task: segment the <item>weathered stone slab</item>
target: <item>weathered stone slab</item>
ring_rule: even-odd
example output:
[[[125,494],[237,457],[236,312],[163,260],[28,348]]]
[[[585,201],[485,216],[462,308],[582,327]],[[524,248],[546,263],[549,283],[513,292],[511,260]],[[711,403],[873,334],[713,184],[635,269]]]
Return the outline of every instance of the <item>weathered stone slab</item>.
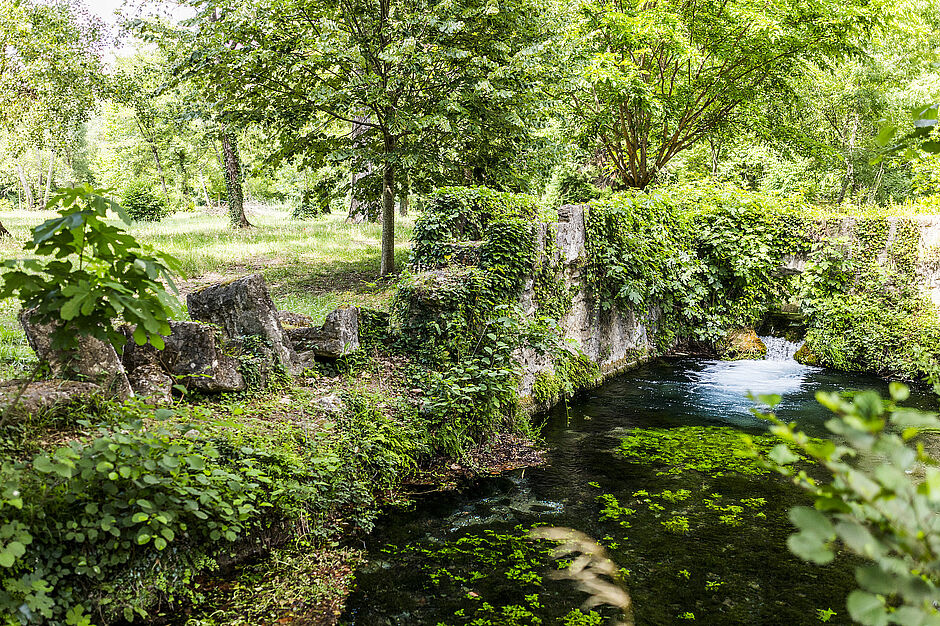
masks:
[[[280,310],[276,313],[284,331],[289,327],[314,327],[318,325],[313,318],[307,315],[283,310]]]
[[[53,415],[64,412],[73,407],[83,405],[105,396],[103,388],[95,383],[57,379],[32,382],[28,385],[16,404],[10,411],[10,415],[17,417],[44,415]],[[0,412],[6,411],[8,405],[16,399],[23,381],[17,380],[0,382]]]
[[[196,322],[170,321],[171,334],[164,338],[165,348],[159,352],[149,344],[137,345],[131,339],[125,346],[123,357],[124,366],[130,373],[147,366],[155,366],[190,389],[206,392],[242,391],[247,387],[240,370],[241,361],[225,344],[221,330],[213,326]],[[126,327],[124,332],[130,336],[134,329]]]
[[[133,393],[120,359],[112,344],[87,336],[79,336],[77,347],[69,350],[52,349],[52,333],[56,327],[54,323],[39,323],[36,319],[35,309],[20,311],[19,320],[25,332],[28,343],[40,359],[48,364],[54,377],[63,379],[95,383],[107,396],[122,399],[130,398]]]
[[[158,364],[144,364],[130,371],[127,375],[135,394],[153,404],[167,404],[172,402],[172,394],[173,380]]]
[[[311,352],[318,356],[333,358],[337,358],[355,351],[359,349],[359,311],[357,307],[345,306],[339,308],[327,315],[324,324],[318,328],[305,327],[289,328],[285,331],[295,350],[299,353]]]
[[[291,374],[299,374],[301,370],[295,351],[284,333],[275,306],[262,276],[255,274],[227,282],[211,285],[188,295],[187,302],[190,317],[194,320],[215,324],[221,328],[229,340],[235,340],[248,336],[259,336],[269,344],[273,355]]]

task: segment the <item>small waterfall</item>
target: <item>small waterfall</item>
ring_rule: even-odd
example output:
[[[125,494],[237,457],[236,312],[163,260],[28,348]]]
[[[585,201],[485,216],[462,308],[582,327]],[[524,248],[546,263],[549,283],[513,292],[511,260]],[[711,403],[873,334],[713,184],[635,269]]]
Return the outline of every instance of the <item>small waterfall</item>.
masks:
[[[787,361],[792,360],[798,349],[802,346],[803,342],[795,343],[780,337],[766,336],[759,337],[767,347],[766,360],[771,361]]]

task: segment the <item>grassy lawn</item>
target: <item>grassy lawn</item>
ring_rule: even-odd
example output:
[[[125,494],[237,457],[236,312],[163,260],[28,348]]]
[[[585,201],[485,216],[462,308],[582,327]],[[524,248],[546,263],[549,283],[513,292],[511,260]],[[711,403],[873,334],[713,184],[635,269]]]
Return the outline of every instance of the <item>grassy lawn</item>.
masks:
[[[345,215],[335,214],[312,220],[293,220],[285,209],[261,206],[249,210],[249,219],[255,227],[241,232],[230,229],[226,216],[201,213],[178,213],[159,222],[134,224],[128,229],[138,240],[177,257],[183,266],[180,281],[181,301],[185,303],[185,294],[204,284],[252,273],[265,275],[277,308],[310,315],[319,320],[343,302],[386,310],[394,285],[391,279],[378,279],[381,227],[376,224],[346,224]],[[15,317],[20,307],[16,300],[0,301],[0,377],[8,378],[19,374],[35,360]],[[29,237],[29,229],[56,214],[48,211],[0,212],[0,220],[14,236],[0,241],[0,259],[23,257],[22,245]],[[406,262],[414,220],[414,216],[398,219],[396,231],[396,259],[399,267]],[[182,302],[178,317],[185,317]]]

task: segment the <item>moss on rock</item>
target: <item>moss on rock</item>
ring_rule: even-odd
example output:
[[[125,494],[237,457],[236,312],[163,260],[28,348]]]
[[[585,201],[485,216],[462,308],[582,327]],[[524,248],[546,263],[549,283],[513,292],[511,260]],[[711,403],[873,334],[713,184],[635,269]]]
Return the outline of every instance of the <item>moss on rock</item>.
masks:
[[[719,347],[719,352],[723,360],[734,360],[763,359],[766,355],[767,349],[765,345],[753,329],[736,329],[729,332],[724,342]]]

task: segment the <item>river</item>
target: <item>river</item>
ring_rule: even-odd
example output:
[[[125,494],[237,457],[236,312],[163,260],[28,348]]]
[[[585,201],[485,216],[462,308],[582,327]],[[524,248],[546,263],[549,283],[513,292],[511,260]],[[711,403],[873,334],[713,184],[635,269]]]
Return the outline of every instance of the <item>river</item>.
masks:
[[[797,423],[812,436],[825,435],[823,423],[831,415],[813,400],[817,390],[878,389],[885,393],[887,384],[876,378],[799,365],[792,358],[794,345],[772,341],[770,360],[729,362],[686,359],[659,360],[620,376],[544,416],[543,435],[548,451],[546,464],[482,480],[467,490],[420,499],[411,508],[388,511],[368,540],[369,563],[360,571],[341,623],[359,626],[463,624],[554,624],[584,626],[605,623],[615,612],[599,606],[594,614],[577,610],[587,596],[569,581],[552,579],[547,573],[560,567],[548,554],[548,546],[524,538],[527,529],[540,526],[573,527],[600,541],[621,569],[637,624],[776,624],[849,623],[843,599],[854,586],[852,557],[841,557],[826,567],[805,564],[790,554],[784,542],[792,530],[786,516],[790,505],[810,502],[805,495],[778,475],[707,469],[676,473],[622,454],[622,438],[650,432],[689,438],[679,449],[710,445],[717,452],[734,446],[738,432],[760,435],[767,424],[753,415],[747,393],[782,395],[777,416]],[[910,400],[916,406],[936,408],[936,399],[921,389]]]

